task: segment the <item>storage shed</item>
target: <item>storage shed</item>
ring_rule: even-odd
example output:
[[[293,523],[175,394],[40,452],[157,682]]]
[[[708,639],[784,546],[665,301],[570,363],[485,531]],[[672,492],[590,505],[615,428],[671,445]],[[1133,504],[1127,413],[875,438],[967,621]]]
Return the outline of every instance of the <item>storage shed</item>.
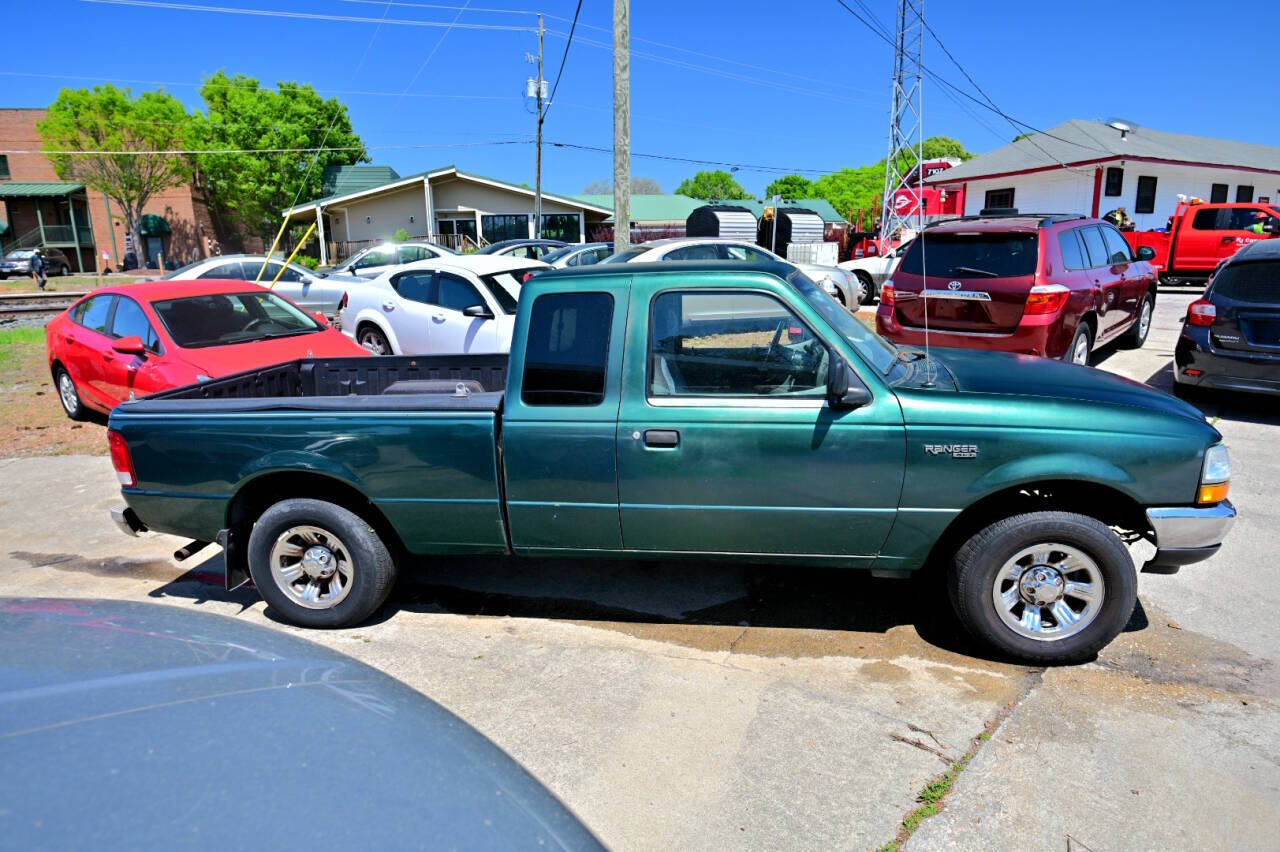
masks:
[[[810,209],[795,207],[782,207],[777,209],[773,218],[769,219],[762,218],[759,225],[758,244],[770,248],[781,256],[787,257],[787,246],[791,243],[824,243],[826,224],[822,217]],[[775,220],[777,224],[776,243],[772,231]]]
[[[686,232],[688,237],[715,237],[744,240],[748,242],[755,242],[757,231],[756,216],[745,207],[724,205],[705,205],[692,211],[686,219]]]

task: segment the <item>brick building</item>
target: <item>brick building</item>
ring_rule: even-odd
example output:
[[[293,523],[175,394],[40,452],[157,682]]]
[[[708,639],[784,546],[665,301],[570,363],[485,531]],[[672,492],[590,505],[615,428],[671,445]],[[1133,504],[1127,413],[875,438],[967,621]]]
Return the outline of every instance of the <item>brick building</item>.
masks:
[[[73,263],[72,272],[122,269],[129,240],[123,212],[105,196],[78,183],[59,180],[50,161],[41,153],[14,153],[22,151],[38,151],[41,143],[36,124],[46,116],[43,109],[0,108],[0,153],[0,169],[0,247],[5,253],[16,248],[52,247],[60,249]],[[225,236],[217,233],[202,192],[196,186],[178,186],[158,194],[145,206],[142,224],[142,247],[134,252],[140,265],[156,267],[161,259],[168,268],[215,254]]]

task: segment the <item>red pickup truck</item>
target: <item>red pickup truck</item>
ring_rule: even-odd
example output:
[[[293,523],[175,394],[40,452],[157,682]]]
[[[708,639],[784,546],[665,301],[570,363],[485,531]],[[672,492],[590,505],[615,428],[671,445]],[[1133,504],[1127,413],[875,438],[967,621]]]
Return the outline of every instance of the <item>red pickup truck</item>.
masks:
[[[1150,247],[1156,254],[1150,262],[1163,283],[1178,283],[1188,280],[1206,280],[1220,261],[1230,256],[1247,243],[1280,235],[1280,206],[1263,203],[1192,203],[1183,201],[1178,203],[1166,231],[1127,231],[1124,236],[1135,252],[1141,247]]]

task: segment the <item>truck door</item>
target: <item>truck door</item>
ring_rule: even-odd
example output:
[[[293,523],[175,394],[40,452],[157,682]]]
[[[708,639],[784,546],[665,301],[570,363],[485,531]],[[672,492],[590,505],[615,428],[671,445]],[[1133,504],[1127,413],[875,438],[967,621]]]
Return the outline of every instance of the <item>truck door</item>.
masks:
[[[843,563],[865,562],[879,551],[895,518],[904,464],[904,435],[900,409],[893,394],[883,387],[867,406],[847,411],[833,411],[824,399],[830,358],[845,356],[813,330],[822,325],[816,311],[787,297],[785,288],[762,284],[731,290],[684,288],[675,279],[647,277],[633,286],[623,398],[618,427],[618,473],[623,542],[627,551],[829,556]]]
[[[630,279],[611,278],[572,292],[529,292],[520,298],[502,426],[502,455],[505,472],[505,494],[510,536],[515,552],[525,554],[568,552],[616,551],[622,548],[618,508],[616,435]]]
[[[1227,233],[1225,229],[1229,222],[1231,211],[1226,207],[1201,205],[1189,209],[1181,219],[1173,248],[1174,255],[1169,258],[1169,269],[1184,273],[1212,271],[1223,254],[1224,247],[1234,242],[1234,236]]]

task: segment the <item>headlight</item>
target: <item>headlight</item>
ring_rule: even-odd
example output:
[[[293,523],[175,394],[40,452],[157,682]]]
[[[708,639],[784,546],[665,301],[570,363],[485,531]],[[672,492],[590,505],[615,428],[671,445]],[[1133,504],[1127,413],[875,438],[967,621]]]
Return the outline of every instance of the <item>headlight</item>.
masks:
[[[1209,447],[1205,454],[1197,499],[1197,503],[1204,504],[1219,503],[1227,498],[1231,469],[1228,451],[1224,444],[1219,443]]]

